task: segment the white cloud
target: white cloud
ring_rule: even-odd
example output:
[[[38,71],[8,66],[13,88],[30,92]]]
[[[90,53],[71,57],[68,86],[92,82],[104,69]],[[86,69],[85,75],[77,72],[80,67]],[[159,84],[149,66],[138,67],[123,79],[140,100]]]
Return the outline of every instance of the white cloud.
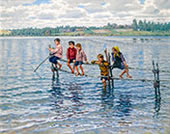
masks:
[[[0,5],[3,6],[7,7],[18,6],[20,5],[33,3],[35,0],[0,0]]]
[[[0,8],[0,29],[20,28],[29,27],[55,27],[61,25],[84,25],[88,26],[97,25],[103,25],[109,22],[111,23],[130,24],[134,18],[152,20],[165,22],[166,21],[170,21],[170,0],[145,0],[144,4],[141,4],[139,0],[63,0],[52,0],[48,3],[36,5],[31,4],[36,0],[0,0],[1,3]],[[24,6],[24,4],[30,4],[29,6]]]

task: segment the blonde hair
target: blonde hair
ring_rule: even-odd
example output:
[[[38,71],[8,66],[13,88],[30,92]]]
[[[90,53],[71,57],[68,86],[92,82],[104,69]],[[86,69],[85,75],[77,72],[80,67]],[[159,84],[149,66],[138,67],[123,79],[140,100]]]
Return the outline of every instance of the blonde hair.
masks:
[[[111,49],[114,50],[118,53],[117,54],[113,54],[114,58],[117,56],[120,58],[120,54],[119,56],[120,51],[118,46],[115,46]]]
[[[78,44],[77,42],[76,47],[78,47],[82,48],[81,44],[79,42]]]

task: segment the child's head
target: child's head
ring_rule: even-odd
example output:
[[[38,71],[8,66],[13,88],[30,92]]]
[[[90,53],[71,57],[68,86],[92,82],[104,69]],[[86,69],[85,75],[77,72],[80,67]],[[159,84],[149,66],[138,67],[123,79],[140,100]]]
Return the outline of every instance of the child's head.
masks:
[[[74,48],[75,43],[73,42],[75,41],[69,41],[68,43],[70,48]]]
[[[104,56],[102,54],[98,54],[97,57],[97,58],[99,61],[103,61],[104,60]]]
[[[80,50],[82,49],[82,47],[80,43],[77,43],[76,46],[77,49]]]
[[[119,47],[118,46],[114,46],[112,49],[113,53],[115,54],[119,53]]]
[[[58,38],[57,37],[54,41],[56,45],[59,45],[60,43],[60,39]]]

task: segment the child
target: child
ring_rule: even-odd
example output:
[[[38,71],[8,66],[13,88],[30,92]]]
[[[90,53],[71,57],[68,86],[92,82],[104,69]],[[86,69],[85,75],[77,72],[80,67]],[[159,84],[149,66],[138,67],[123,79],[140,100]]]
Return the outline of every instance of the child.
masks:
[[[56,48],[55,49],[51,48],[48,48],[50,52],[51,52],[53,56],[49,58],[49,61],[54,64],[55,64],[55,66],[56,68],[58,64],[59,65],[59,69],[61,69],[62,65],[56,60],[58,60],[62,58],[63,50],[63,49],[60,43],[60,39],[58,38],[57,37],[54,41],[56,45]]]
[[[97,59],[99,60],[97,61],[91,61],[92,64],[98,64],[101,71],[101,75],[104,77],[101,77],[102,83],[103,83],[103,87],[106,88],[106,80],[108,80],[108,77],[107,77],[109,73],[108,68],[109,65],[107,61],[104,60],[104,56],[102,54],[98,54]]]
[[[125,72],[128,78],[133,78],[129,75],[128,70],[128,65],[126,63],[125,59],[123,55],[119,50],[118,46],[114,46],[112,49],[113,53],[112,54],[113,65],[112,68],[118,68],[122,70],[123,70],[121,74],[120,75],[120,79],[121,77],[122,79]]]
[[[67,61],[67,65],[70,69],[72,72],[73,73],[74,73],[74,69],[75,67],[74,66],[76,58],[76,55],[77,51],[75,47],[74,48],[75,43],[72,41],[69,41],[68,45],[69,43],[69,48],[68,48],[66,53]],[[70,65],[70,63],[73,63],[73,69]]]
[[[78,76],[80,74],[78,69],[78,65],[79,65],[81,72],[81,76],[85,75],[84,74],[83,67],[82,66],[83,62],[83,58],[87,64],[88,62],[87,61],[87,57],[85,53],[82,49],[82,47],[80,43],[77,43],[76,45],[77,51],[75,64],[74,64],[76,68],[77,74],[76,72],[76,76]]]

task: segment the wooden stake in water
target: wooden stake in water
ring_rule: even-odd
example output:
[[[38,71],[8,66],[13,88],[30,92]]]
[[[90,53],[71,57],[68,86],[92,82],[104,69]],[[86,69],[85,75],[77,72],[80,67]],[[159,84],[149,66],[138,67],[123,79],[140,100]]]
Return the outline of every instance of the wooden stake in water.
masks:
[[[109,61],[109,65],[110,77],[112,85],[112,88],[114,88],[114,81],[111,67],[111,57],[110,53],[108,53]]]
[[[153,60],[152,62],[153,68],[152,72],[154,73],[154,81],[153,85],[155,89],[155,94],[157,97],[157,86],[156,77],[156,73],[155,64]]]
[[[160,85],[159,72],[159,67],[158,63],[156,63],[157,71],[157,85],[158,93],[160,96]]]

